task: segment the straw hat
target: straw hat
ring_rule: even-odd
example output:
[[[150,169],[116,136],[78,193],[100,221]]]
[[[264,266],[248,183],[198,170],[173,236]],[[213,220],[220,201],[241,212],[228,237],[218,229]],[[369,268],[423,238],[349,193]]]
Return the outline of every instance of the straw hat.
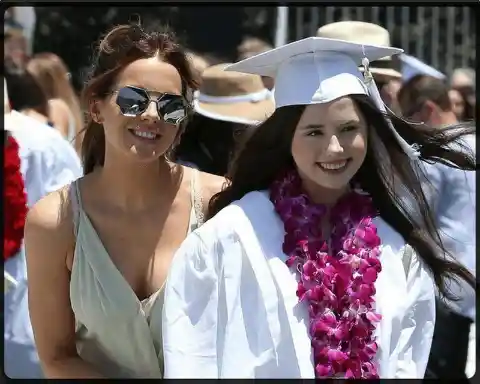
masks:
[[[199,114],[212,119],[250,125],[257,124],[265,120],[274,112],[275,108],[273,97],[270,91],[264,87],[261,77],[257,75],[234,72],[224,70],[230,63],[225,63],[212,66],[206,69],[202,74],[202,82],[199,91],[195,93],[194,107],[195,111]]]
[[[337,39],[355,43],[387,47],[391,47],[390,36],[388,30],[376,24],[358,21],[342,21],[328,24],[327,24],[318,29],[316,36],[326,38]],[[401,79],[402,75],[399,70],[393,68],[399,64],[398,60],[392,60],[392,57],[384,57],[370,64],[371,73],[376,77],[380,76],[387,80],[394,79]]]

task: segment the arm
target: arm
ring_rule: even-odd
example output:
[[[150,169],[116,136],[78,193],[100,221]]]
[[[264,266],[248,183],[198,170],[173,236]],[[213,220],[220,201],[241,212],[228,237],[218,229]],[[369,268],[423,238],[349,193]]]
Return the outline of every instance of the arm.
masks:
[[[218,276],[213,254],[196,233],[191,233],[175,254],[170,270],[165,288],[162,328],[164,359],[164,378],[219,378],[219,368],[217,332],[225,332],[218,323],[218,305],[219,297]]]
[[[423,378],[425,373],[430,351],[433,335],[435,320],[435,292],[433,279],[425,268],[423,264],[414,253],[411,260],[407,281],[407,291],[405,316],[402,320],[401,332],[396,350],[398,350],[398,356],[397,365],[394,378]]]
[[[79,358],[76,351],[75,336],[75,321],[69,297],[69,271],[66,264],[67,253],[72,249],[73,239],[72,217],[69,207],[65,210],[66,190],[52,193],[39,201],[28,213],[25,229],[25,243],[29,291],[28,294],[29,312],[39,357],[46,378],[102,378],[89,364]]]

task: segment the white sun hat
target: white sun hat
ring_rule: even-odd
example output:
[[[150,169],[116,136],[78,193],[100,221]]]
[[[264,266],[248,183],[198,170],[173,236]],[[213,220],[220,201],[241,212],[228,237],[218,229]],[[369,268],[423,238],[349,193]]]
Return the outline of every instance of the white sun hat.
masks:
[[[199,91],[195,93],[194,100],[194,109],[196,113],[215,120],[251,125],[257,125],[269,117],[274,112],[275,107],[272,95],[270,91],[264,87],[261,77],[257,75],[235,72],[227,72],[223,69],[230,63],[223,63],[206,68],[202,74],[202,80]]]

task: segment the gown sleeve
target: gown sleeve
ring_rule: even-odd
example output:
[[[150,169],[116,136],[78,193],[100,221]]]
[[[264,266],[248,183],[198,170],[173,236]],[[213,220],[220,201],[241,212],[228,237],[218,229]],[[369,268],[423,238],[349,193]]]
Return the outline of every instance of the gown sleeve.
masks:
[[[165,295],[162,320],[163,348],[164,358],[164,378],[219,378],[218,357],[219,356],[217,339],[221,326],[218,322],[218,275],[216,259],[217,255],[211,250],[215,247],[208,246],[196,233],[192,233],[186,239],[176,253],[170,269],[165,288]]]
[[[423,378],[426,370],[433,336],[435,320],[435,291],[433,279],[424,265],[413,252],[407,279],[406,311],[402,321],[398,348],[399,352],[395,374],[395,378]]]

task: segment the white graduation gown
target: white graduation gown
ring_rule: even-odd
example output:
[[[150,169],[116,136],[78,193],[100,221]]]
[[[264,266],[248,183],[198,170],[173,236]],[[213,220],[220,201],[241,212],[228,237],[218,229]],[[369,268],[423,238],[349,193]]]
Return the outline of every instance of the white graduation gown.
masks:
[[[285,265],[286,256],[282,251],[284,233],[282,221],[275,212],[266,192],[252,192],[223,210],[188,237],[176,253],[166,284],[162,327],[164,352],[165,378],[315,378],[308,326],[307,304],[299,302],[296,296],[297,273]],[[375,219],[382,244],[382,270],[376,282],[376,309],[383,317],[376,330],[379,349],[376,357],[381,378],[423,378],[429,354],[435,321],[435,304],[434,285],[431,275],[415,255],[411,257],[407,276],[402,259],[405,244],[402,237],[381,219]]]

